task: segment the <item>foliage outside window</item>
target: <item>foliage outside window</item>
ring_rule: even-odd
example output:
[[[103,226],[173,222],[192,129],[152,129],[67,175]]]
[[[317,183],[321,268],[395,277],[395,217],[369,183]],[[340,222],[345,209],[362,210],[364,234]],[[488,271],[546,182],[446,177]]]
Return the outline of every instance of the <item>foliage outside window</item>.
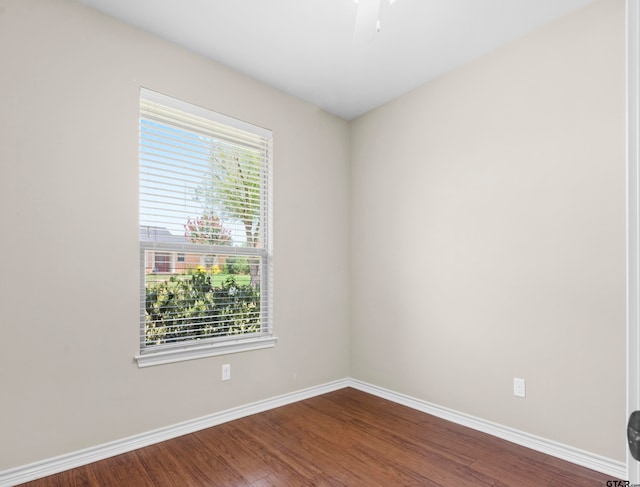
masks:
[[[140,206],[141,330],[139,366],[151,355],[165,356],[177,351],[188,359],[243,349],[243,342],[255,349],[273,345],[271,326],[271,133],[267,130],[143,89],[140,100]],[[178,360],[170,357],[158,363]]]

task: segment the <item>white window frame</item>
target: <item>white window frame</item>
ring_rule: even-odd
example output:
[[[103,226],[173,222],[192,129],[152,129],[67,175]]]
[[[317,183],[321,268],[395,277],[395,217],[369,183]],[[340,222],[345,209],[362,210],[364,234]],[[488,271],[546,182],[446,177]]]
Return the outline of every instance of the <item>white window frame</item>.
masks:
[[[238,130],[262,137],[269,142],[265,164],[265,177],[262,185],[261,248],[214,245],[204,245],[186,242],[150,242],[140,238],[140,353],[134,357],[139,367],[144,367],[233,353],[249,351],[274,347],[277,340],[273,333],[272,306],[273,284],[272,279],[272,168],[271,131],[158,93],[141,87],[140,92],[140,105],[145,101],[155,103]],[[188,340],[167,344],[148,346],[146,342],[146,334],[145,251],[151,251],[191,254],[220,254],[258,257],[260,262],[261,322],[261,330],[257,332],[197,340]]]

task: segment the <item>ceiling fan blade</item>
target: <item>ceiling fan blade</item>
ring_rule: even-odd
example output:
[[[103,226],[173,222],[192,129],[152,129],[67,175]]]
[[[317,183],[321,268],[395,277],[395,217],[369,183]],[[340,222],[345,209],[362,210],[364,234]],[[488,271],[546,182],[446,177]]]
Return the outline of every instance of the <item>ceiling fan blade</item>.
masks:
[[[353,40],[353,44],[363,44],[372,41],[377,31],[377,25],[379,17],[380,0],[359,0],[357,10],[356,21]]]

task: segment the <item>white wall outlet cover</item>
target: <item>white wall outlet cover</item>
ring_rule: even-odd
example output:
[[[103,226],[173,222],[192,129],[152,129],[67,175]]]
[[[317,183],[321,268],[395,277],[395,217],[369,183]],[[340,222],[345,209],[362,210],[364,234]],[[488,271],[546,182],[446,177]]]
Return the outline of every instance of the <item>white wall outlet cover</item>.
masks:
[[[514,378],[513,385],[513,392],[514,396],[521,397],[526,397],[526,395],[525,380],[520,378]]]
[[[223,381],[227,380],[230,380],[230,364],[223,364],[222,367],[222,379]]]

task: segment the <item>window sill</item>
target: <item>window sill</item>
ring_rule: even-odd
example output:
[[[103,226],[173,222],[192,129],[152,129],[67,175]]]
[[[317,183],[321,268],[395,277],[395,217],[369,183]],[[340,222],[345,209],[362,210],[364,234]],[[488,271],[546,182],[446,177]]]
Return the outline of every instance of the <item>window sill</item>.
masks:
[[[227,354],[270,348],[274,347],[278,337],[268,336],[258,338],[233,340],[198,346],[187,346],[180,348],[159,351],[140,354],[134,357],[137,362],[139,368],[178,362]]]

